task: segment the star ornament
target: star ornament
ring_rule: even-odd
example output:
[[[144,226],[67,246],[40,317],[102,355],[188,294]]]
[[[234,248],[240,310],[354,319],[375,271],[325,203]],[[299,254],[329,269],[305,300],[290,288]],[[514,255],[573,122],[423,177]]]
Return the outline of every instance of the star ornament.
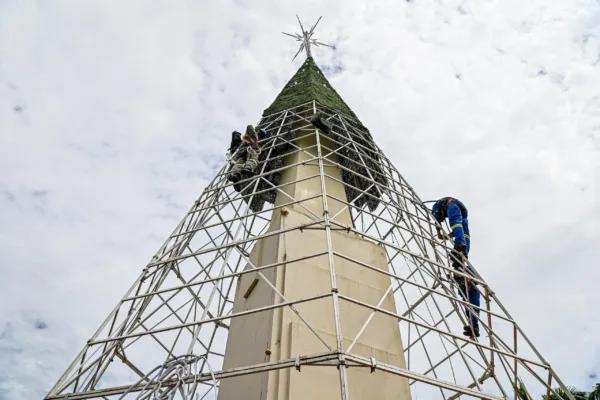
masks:
[[[312,38],[314,33],[315,29],[322,17],[320,17],[315,24],[311,27],[309,31],[305,31],[302,24],[297,14],[297,18],[301,29],[302,34],[297,33],[293,34],[282,32],[282,33],[295,39],[296,41],[301,42],[300,47],[298,51],[294,57],[292,61],[303,51],[306,51],[307,57],[312,57],[311,50],[311,46],[313,45],[316,47],[320,46],[324,46],[329,47],[335,49],[334,46],[318,42],[316,38]]]

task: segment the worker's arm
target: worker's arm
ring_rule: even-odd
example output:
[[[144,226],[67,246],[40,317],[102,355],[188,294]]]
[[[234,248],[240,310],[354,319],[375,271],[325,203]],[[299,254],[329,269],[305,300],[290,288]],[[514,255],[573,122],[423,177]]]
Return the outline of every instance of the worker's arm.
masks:
[[[437,231],[437,236],[439,240],[445,240],[444,234],[442,230],[438,227],[436,227]],[[455,233],[451,232],[447,235],[451,238],[454,238],[454,234]]]
[[[443,232],[440,227],[437,227],[436,225],[437,235],[438,239],[441,240],[445,240],[444,235],[443,237]]]
[[[438,226],[436,226],[438,240],[445,240],[442,229]],[[437,213],[433,213],[433,216],[436,221],[440,224],[441,224],[443,220],[440,216],[440,214],[438,211]]]

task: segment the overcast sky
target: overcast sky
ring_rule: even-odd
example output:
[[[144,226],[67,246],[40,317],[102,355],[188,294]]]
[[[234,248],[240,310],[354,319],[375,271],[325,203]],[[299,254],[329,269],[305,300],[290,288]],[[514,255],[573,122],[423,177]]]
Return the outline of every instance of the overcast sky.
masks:
[[[125,292],[222,163],[231,131],[256,122],[303,61],[291,61],[297,45],[280,31],[297,32],[296,11],[307,25],[323,15],[316,38],[336,45],[336,50],[316,49],[313,54],[330,81],[371,132],[378,143],[424,200],[450,195],[461,199],[469,207],[472,239],[471,260],[565,383],[587,389],[600,379],[600,20],[599,0],[499,0],[257,1],[212,1],[0,0],[0,400],[28,400],[42,397]]]

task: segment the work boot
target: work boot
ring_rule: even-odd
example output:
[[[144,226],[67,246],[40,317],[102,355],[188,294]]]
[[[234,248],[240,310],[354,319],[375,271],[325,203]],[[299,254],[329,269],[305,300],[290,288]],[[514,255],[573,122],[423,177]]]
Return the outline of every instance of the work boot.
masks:
[[[471,338],[472,339],[474,339],[474,337],[480,337],[479,329],[478,325],[474,325],[472,329],[470,325],[465,325],[464,328],[463,335],[464,335]]]
[[[332,126],[331,122],[327,121],[326,120],[325,115],[319,112],[320,113],[317,113],[312,117],[310,122],[317,128],[327,134],[331,131],[332,127]]]
[[[229,174],[231,175],[228,176],[228,180],[234,183],[236,183],[241,180],[242,177],[240,172],[239,171],[235,171]]]
[[[465,243],[456,243],[454,246],[454,250],[460,253],[464,253],[467,247]]]
[[[235,131],[232,132],[232,137],[229,150],[232,155],[242,143],[241,134],[242,133]]]

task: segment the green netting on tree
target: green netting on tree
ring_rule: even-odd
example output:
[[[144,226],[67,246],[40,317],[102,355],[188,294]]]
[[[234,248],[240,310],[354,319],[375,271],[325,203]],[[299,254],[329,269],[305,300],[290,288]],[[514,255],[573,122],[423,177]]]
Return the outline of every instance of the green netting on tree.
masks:
[[[264,111],[263,116],[273,114],[315,100],[319,101],[322,105],[353,119],[359,121],[357,117],[330,84],[325,77],[323,73],[311,57],[308,57],[301,67],[286,85],[269,108]]]

